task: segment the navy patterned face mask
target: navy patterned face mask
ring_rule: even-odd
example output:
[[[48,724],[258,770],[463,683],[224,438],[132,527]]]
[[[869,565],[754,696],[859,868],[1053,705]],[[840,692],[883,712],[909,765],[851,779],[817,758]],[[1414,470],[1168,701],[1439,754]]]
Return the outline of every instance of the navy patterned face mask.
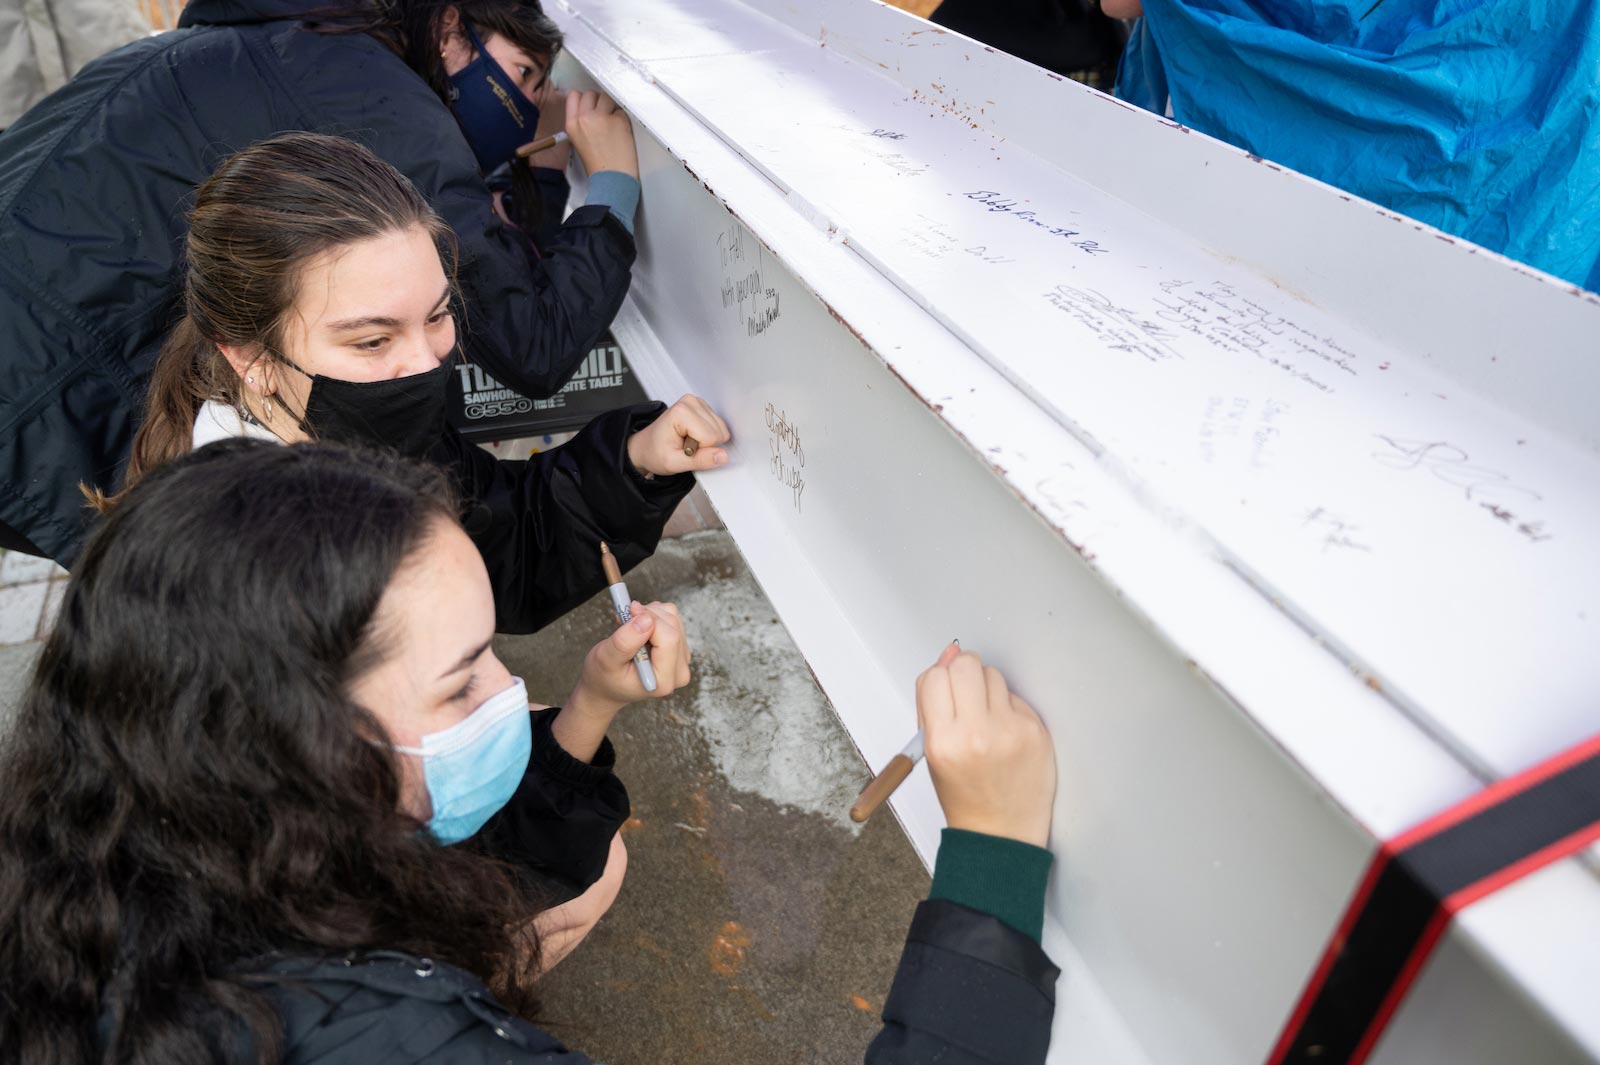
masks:
[[[540,111],[512,81],[498,62],[488,53],[471,24],[466,22],[465,28],[477,57],[449,79],[455,115],[483,173],[488,174],[512,159],[517,148],[534,140]]]

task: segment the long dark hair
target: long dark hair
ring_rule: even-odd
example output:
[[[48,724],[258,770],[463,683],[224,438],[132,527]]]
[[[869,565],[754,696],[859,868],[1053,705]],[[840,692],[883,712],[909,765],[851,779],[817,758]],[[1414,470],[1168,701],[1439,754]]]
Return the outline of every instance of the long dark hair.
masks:
[[[537,953],[525,899],[510,868],[461,847],[438,848],[401,809],[399,778],[379,720],[345,695],[353,681],[389,653],[373,617],[394,574],[455,516],[442,473],[394,458],[320,444],[285,446],[238,439],[214,444],[155,470],[115,507],[82,554],[0,760],[0,1043],[8,1059],[36,1065],[86,1065],[90,1062],[195,1065],[238,1054],[226,1033],[247,1034],[262,1062],[278,1060],[282,1033],[270,1003],[252,986],[250,961],[278,951],[317,957],[383,947],[450,961],[486,978],[511,1008],[528,1012]]]
[[[445,105],[454,109],[442,57],[446,11],[454,7],[463,22],[471,23],[483,38],[492,32],[506,38],[548,69],[562,48],[563,36],[558,26],[544,12],[539,0],[371,0],[322,16],[319,28],[329,32],[366,32],[387,45],[427,82]],[[538,232],[542,205],[531,163],[525,158],[512,161],[512,219],[529,238]]]
[[[333,248],[418,227],[431,235],[452,280],[456,255],[453,233],[403,175],[361,145],[340,138],[310,133],[286,133],[254,145],[228,157],[198,189],[186,236],[183,314],[159,354],[147,393],[144,417],[133,444],[122,485],[128,487],[153,468],[190,450],[195,419],[203,403],[214,400],[237,406],[243,402],[240,378],[218,348],[218,343],[260,347],[266,360],[279,357],[285,321],[295,302],[300,275],[310,261]]]

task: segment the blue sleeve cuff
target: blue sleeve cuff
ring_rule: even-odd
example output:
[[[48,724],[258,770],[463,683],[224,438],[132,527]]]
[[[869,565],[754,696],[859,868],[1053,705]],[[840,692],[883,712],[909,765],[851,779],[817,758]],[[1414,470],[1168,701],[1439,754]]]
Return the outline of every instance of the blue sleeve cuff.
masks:
[[[606,170],[589,175],[586,204],[591,205],[597,204],[606,206],[632,236],[634,217],[639,203],[641,188],[639,180],[625,173]]]

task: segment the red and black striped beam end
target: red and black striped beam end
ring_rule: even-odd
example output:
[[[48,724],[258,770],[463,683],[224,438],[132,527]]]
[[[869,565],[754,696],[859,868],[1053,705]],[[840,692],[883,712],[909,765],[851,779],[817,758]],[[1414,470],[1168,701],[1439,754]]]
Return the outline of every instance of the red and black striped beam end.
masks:
[[[1600,735],[1522,773],[1499,782],[1381,846],[1359,886],[1268,1061],[1268,1065],[1359,1065],[1366,1060],[1453,916],[1465,906],[1600,838],[1600,739]]]

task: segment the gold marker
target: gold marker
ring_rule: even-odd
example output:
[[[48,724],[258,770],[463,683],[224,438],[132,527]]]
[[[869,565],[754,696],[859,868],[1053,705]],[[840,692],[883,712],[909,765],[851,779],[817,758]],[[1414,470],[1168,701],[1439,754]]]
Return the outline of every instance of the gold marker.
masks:
[[[560,131],[552,135],[524,145],[516,149],[515,154],[516,158],[523,158],[566,142],[568,138],[566,131]]]
[[[887,763],[882,772],[866,785],[849,811],[850,818],[858,823],[865,822],[892,794],[904,781],[924,757],[924,731],[920,728],[908,744]],[[959,640],[952,640],[950,646],[942,653],[938,665],[945,666],[952,657],[949,650],[954,649],[959,652]]]
[[[924,733],[919,730],[902,751],[896,754],[876,777],[866,785],[849,811],[850,818],[857,823],[865,822],[905,780],[924,756]]]
[[[699,442],[691,436],[685,435],[683,443],[683,452],[686,457],[693,458],[700,446]]]

